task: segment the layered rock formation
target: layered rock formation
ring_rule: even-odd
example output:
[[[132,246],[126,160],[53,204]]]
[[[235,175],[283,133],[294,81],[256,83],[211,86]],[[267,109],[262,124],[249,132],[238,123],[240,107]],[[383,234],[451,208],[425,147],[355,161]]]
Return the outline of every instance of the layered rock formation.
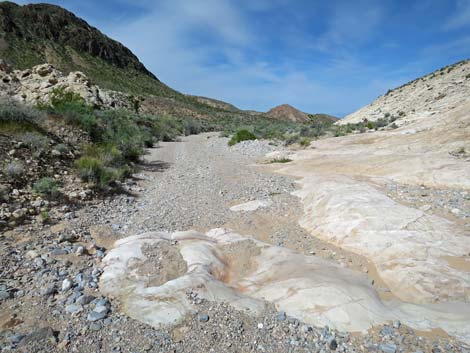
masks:
[[[288,156],[295,161],[279,171],[301,178],[299,182],[301,189],[296,193],[304,203],[305,215],[301,223],[312,235],[364,256],[374,264],[380,277],[389,288],[394,296],[412,303],[467,302],[470,298],[470,230],[463,220],[467,217],[463,212],[460,219],[442,205],[440,211],[431,213],[430,207],[418,209],[408,204],[400,204],[386,193],[386,186],[392,183],[413,186],[424,186],[438,190],[452,189],[464,198],[468,197],[470,189],[470,164],[465,156],[470,149],[470,102],[441,115],[437,118],[419,119],[414,123],[390,132],[374,132],[318,141],[313,143],[311,148]]]
[[[465,341],[469,339],[470,326],[466,319],[470,314],[469,308],[464,305],[445,306],[439,305],[421,306],[399,303],[388,306],[382,302],[364,276],[315,256],[306,256],[283,247],[274,246],[222,229],[215,229],[204,234],[192,231],[172,233],[146,233],[118,240],[104,260],[104,271],[100,281],[100,290],[107,295],[119,298],[124,311],[131,317],[156,327],[163,324],[177,323],[196,309],[191,301],[203,299],[227,303],[240,310],[247,310],[252,313],[261,313],[268,301],[275,304],[276,308],[302,321],[319,326],[327,325],[345,331],[364,331],[375,325],[398,319],[410,326],[424,330],[441,327]]]

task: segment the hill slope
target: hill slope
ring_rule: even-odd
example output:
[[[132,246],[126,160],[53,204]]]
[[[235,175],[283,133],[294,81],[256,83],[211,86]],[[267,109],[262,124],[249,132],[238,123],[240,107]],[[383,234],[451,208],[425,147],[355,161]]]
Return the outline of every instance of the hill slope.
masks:
[[[365,118],[369,121],[374,121],[385,116],[392,116],[397,118],[396,123],[398,126],[432,116],[438,117],[439,115],[465,103],[470,101],[470,61],[466,60],[442,68],[432,73],[412,81],[398,88],[391,90],[368,105],[340,120],[337,124],[342,125],[349,123],[357,123],[362,122]]]
[[[286,120],[294,122],[305,122],[309,121],[309,115],[295,108],[288,104],[284,104],[273,108],[266,113],[267,116],[274,119],[282,120]]]
[[[83,20],[77,17],[72,13],[60,7],[47,4],[33,4],[22,6],[7,1],[0,3],[0,56],[16,69],[27,69],[33,66],[47,62],[66,74],[72,71],[82,71],[100,87],[128,93],[145,94],[153,94],[176,98],[182,95],[163,84],[152,74],[145,67],[131,51],[120,43],[109,38]]]

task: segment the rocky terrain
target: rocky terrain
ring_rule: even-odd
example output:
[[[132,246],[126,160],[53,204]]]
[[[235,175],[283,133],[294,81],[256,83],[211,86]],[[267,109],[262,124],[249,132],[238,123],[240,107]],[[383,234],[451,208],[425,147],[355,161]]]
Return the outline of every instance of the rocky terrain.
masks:
[[[337,351],[341,352],[368,351],[391,352],[465,352],[465,346],[437,329],[432,334],[415,330],[398,319],[375,325],[368,331],[360,334],[334,329],[331,325],[312,325],[267,302],[257,314],[238,309],[229,303],[204,297],[204,286],[191,286],[181,294],[190,312],[176,324],[159,327],[141,323],[144,319],[127,304],[125,298],[112,295],[106,298],[102,294],[110,289],[106,284],[113,252],[113,243],[117,238],[127,243],[126,236],[153,230],[171,231],[185,229],[194,229],[204,232],[215,227],[224,227],[267,244],[280,246],[279,251],[292,251],[315,261],[326,261],[325,265],[353,271],[367,283],[368,262],[362,257],[320,239],[311,237],[297,222],[303,211],[298,199],[290,194],[294,189],[295,179],[270,173],[276,164],[263,162],[265,153],[278,151],[285,153],[282,147],[262,142],[248,142],[231,147],[215,134],[183,138],[182,142],[162,143],[147,156],[142,172],[126,184],[128,194],[99,200],[88,200],[85,207],[72,207],[51,225],[31,224],[1,234],[0,258],[2,262],[0,345],[3,351],[38,352],[46,350],[80,352],[98,351],[109,352],[249,352],[253,351],[282,352]],[[177,257],[180,241],[176,240],[155,248],[151,246],[142,250],[148,260],[134,263],[138,266],[134,279],[148,281],[147,290],[184,273],[186,268]],[[239,246],[226,247],[235,270],[251,272],[244,259],[256,254],[249,251],[237,252]],[[265,206],[249,211],[230,211],[231,207],[252,200],[270,201]]]
[[[394,117],[397,119],[395,123],[400,126],[421,120],[439,120],[441,115],[453,110],[468,101],[470,93],[470,60],[465,60],[455,64],[444,67],[432,73],[412,81],[402,86],[389,91],[375,100],[370,104],[338,121],[337,124],[342,125],[350,123],[357,123],[362,122],[365,118],[369,121],[375,121],[381,118]]]
[[[133,110],[135,101],[139,103],[133,96],[118,92],[102,89],[95,85],[92,85],[89,79],[81,72],[72,72],[66,75],[59,71],[49,64],[42,64],[26,70],[14,70],[3,62],[0,66],[0,95],[13,98],[19,101],[32,105],[49,105],[55,94],[66,92],[72,92],[81,96],[87,104],[106,109],[119,108]]]
[[[10,2],[0,3],[0,205],[0,352],[356,352],[411,353],[470,352],[470,62],[459,62],[393,90],[341,121],[326,114],[306,114],[286,104],[264,113],[245,111],[215,99],[180,94],[158,81],[129,50],[62,8],[45,4],[19,6]]]

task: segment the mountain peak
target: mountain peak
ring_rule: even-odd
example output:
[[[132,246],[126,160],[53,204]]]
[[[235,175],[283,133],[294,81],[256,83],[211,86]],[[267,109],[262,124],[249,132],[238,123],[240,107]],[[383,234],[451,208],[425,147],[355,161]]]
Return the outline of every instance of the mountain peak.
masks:
[[[282,120],[288,120],[294,122],[304,122],[309,121],[309,115],[299,110],[288,104],[283,104],[273,108],[266,113],[268,117],[275,119]]]

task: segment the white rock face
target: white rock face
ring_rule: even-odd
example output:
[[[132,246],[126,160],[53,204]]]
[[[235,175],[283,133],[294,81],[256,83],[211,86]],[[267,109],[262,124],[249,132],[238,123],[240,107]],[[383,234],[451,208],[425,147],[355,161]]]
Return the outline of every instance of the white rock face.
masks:
[[[214,229],[205,234],[190,231],[170,234],[164,233],[148,233],[134,236],[117,241],[114,249],[103,259],[104,269],[100,282],[100,290],[105,294],[119,298],[126,313],[136,319],[154,326],[175,323],[197,310],[197,306],[192,305],[187,295],[188,290],[196,290],[200,298],[228,303],[239,309],[247,309],[254,313],[260,312],[265,306],[266,301],[273,302],[277,309],[313,325],[326,325],[348,331],[363,331],[374,325],[393,320],[399,320],[415,328],[425,330],[440,327],[461,339],[469,339],[470,323],[467,319],[470,314],[470,307],[462,305],[447,306],[437,305],[422,306],[398,303],[388,306],[383,304],[365,276],[339,266],[315,256],[306,256],[285,248],[270,245],[220,229]],[[152,286],[152,274],[143,275],[147,262],[153,260],[145,256],[145,251],[155,251],[153,257],[159,258],[158,247],[163,244],[175,247],[186,263],[187,270],[162,283]],[[153,268],[155,276],[166,270],[164,266],[157,270]]]
[[[254,211],[260,208],[268,207],[271,205],[271,201],[267,200],[253,200],[248,202],[240,204],[230,207],[230,210],[235,212],[246,211]]]
[[[349,123],[357,123],[361,122],[365,119],[372,121],[383,118],[386,113],[400,118],[395,122],[399,126],[420,120],[427,119],[439,119],[440,114],[448,112],[470,100],[470,61],[466,60],[452,67],[446,68],[413,81],[378,98],[370,104],[351,114],[335,124],[342,125]]]
[[[65,75],[48,64],[42,64],[27,70],[11,70],[5,65],[0,65],[0,95],[5,95],[30,104],[49,104],[54,92],[62,89],[66,92],[73,92],[79,94],[88,104],[101,107],[114,108],[123,108],[132,109],[130,97],[122,93],[103,89],[91,84],[87,77],[82,72],[72,72],[68,75]]]
[[[466,302],[470,301],[470,273],[463,268],[449,264],[447,257],[464,261],[470,252],[470,233],[459,222],[430,214],[425,211],[395,202],[383,191],[382,186],[391,181],[405,184],[444,188],[470,189],[470,164],[466,159],[455,157],[451,152],[463,147],[470,152],[470,102],[445,114],[440,114],[438,120],[420,120],[409,126],[389,132],[380,132],[342,137],[314,142],[311,150],[301,151],[289,157],[295,161],[281,167],[280,171],[300,178],[300,190],[295,194],[303,200],[305,214],[300,224],[313,235],[368,258],[376,267],[379,275],[397,298],[413,303]],[[412,134],[402,133],[413,130]]]

